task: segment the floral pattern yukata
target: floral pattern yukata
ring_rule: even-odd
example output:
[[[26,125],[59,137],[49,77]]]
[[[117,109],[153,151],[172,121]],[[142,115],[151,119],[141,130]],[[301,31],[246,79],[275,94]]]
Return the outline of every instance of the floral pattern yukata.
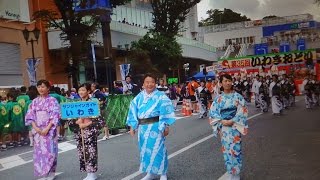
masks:
[[[242,165],[241,140],[241,136],[247,134],[248,125],[247,122],[248,110],[245,104],[245,100],[240,94],[236,93],[232,93],[228,94],[223,93],[215,98],[210,110],[210,117],[212,118],[212,122],[213,132],[215,137],[219,132],[221,139],[223,156],[225,161],[225,165],[228,173],[234,175],[239,175]],[[230,127],[224,126],[222,125],[221,120],[232,120],[234,123],[234,125]]]
[[[140,172],[146,172],[151,174],[160,175],[164,175],[167,173],[168,165],[168,158],[167,151],[165,145],[165,137],[163,137],[163,133],[167,125],[172,125],[175,121],[174,108],[171,101],[165,94],[165,93],[158,90],[154,90],[151,94],[147,94],[145,90],[141,92],[131,101],[129,111],[127,118],[127,125],[134,129],[138,129],[138,139],[140,154]],[[138,119],[142,119],[155,117],[159,116],[159,122],[154,123],[150,124],[139,125]]]
[[[34,139],[34,151],[33,155],[34,161],[34,175],[38,177],[44,176],[48,176],[56,171],[58,152],[57,127],[58,122],[60,118],[60,107],[57,100],[52,97],[49,96],[45,97],[39,97],[33,100],[29,107],[29,108],[26,114],[25,121],[26,126],[32,125],[32,121],[41,129],[46,128],[50,122],[53,124],[47,135],[43,136],[39,134],[32,128],[32,132]]]
[[[82,135],[78,125],[74,123],[77,121],[73,120],[69,121],[69,126],[75,127],[77,127],[72,130],[75,134],[75,139],[77,142],[77,148],[79,157],[80,165],[80,170],[81,172],[94,173],[98,170],[98,156],[97,139],[100,133],[100,130],[105,126],[105,122],[102,117],[97,117],[99,118],[90,118],[90,119],[93,123],[89,126],[83,129],[83,137],[84,141],[85,155],[83,152]]]

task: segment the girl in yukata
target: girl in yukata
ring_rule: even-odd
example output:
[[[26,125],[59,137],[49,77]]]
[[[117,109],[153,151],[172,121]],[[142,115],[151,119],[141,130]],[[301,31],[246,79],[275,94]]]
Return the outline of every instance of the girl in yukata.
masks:
[[[96,173],[98,169],[98,156],[97,139],[100,133],[100,130],[105,126],[105,122],[101,116],[93,118],[81,118],[74,120],[69,121],[69,126],[75,134],[75,139],[77,142],[77,146],[80,164],[80,172],[87,172],[87,177],[83,180],[93,180],[97,179]],[[81,101],[90,101],[89,95],[91,87],[91,85],[86,83],[79,86],[78,92]]]
[[[46,80],[40,80],[37,84],[37,89],[39,93],[38,97],[34,99],[30,105],[25,117],[25,122],[26,126],[32,125],[33,142],[34,150],[33,158],[34,166],[34,175],[39,178],[43,177],[47,180],[52,180],[55,178],[55,174],[57,165],[58,150],[57,125],[60,118],[60,107],[58,101],[54,98],[49,95],[50,83]]]
[[[221,139],[223,156],[225,161],[225,165],[227,170],[228,180],[240,180],[240,173],[242,165],[241,136],[247,134],[248,125],[247,122],[248,110],[244,98],[239,94],[233,91],[232,86],[232,78],[229,74],[224,74],[220,76],[220,82],[222,85],[223,92],[215,98],[213,103],[210,109],[210,117],[209,121],[212,126],[214,136],[220,135]]]
[[[150,74],[146,74],[144,78],[144,85],[143,83],[144,90],[141,92],[131,101],[129,111],[127,118],[127,125],[130,126],[130,132],[131,136],[134,136],[135,132],[138,131],[138,139],[140,154],[140,171],[148,174],[141,180],[151,180],[156,178],[156,176],[160,176],[160,180],[167,180],[168,158],[165,142],[165,138],[169,133],[169,126],[175,122],[174,108],[170,99],[166,96],[165,92],[160,91],[156,89],[156,77]]]

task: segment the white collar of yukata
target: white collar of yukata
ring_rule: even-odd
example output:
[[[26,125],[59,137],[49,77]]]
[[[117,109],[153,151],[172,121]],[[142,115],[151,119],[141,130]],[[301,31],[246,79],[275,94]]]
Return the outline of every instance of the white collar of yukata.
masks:
[[[149,94],[148,94],[145,89],[143,92],[144,96],[149,98],[153,96],[158,90],[155,88],[154,91]]]

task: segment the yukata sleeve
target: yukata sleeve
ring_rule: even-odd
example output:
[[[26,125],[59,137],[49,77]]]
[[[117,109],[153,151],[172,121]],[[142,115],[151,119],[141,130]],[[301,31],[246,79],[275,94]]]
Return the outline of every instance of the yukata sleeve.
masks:
[[[248,124],[247,120],[248,116],[248,109],[245,102],[244,98],[240,95],[238,95],[236,101],[237,111],[235,117],[231,119],[234,123],[233,127],[237,129],[241,134],[246,135],[248,131]]]
[[[224,119],[221,117],[220,110],[219,106],[222,100],[222,98],[221,96],[217,96],[214,100],[210,108],[209,112],[209,116],[212,120],[210,124],[212,127],[213,131],[213,135],[216,136],[219,130],[220,130],[222,126],[223,125],[219,122]]]
[[[49,108],[47,109],[51,110],[49,112],[49,118],[52,124],[53,124],[53,128],[56,128],[61,117],[60,110],[60,106],[58,102],[55,98],[50,98],[49,103]]]
[[[175,120],[174,108],[172,103],[170,99],[164,94],[162,96],[161,94],[160,104],[161,102],[160,106],[159,123],[159,131],[162,132],[165,130],[166,126],[169,126],[175,123],[176,119]]]
[[[139,95],[135,97],[131,102],[129,108],[128,114],[127,116],[127,120],[126,124],[132,128],[133,129],[137,129],[138,127],[138,117],[137,113],[138,115],[137,99],[139,96]]]
[[[36,120],[36,110],[35,99],[29,106],[29,107],[25,116],[25,124],[26,126],[30,126],[32,123],[33,122]]]

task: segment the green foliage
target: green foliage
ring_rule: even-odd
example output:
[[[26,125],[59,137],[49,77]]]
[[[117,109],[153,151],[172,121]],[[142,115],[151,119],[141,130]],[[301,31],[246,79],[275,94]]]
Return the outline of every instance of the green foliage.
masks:
[[[271,15],[263,17],[263,19],[277,18],[279,18],[279,17],[274,15]]]
[[[155,68],[160,72],[164,73],[168,71],[168,67],[174,65],[172,64],[176,64],[176,61],[171,61],[173,60],[180,59],[181,57],[182,50],[180,45],[179,45],[174,37],[169,37],[159,33],[153,32],[151,32],[146,34],[143,38],[136,42],[132,42],[132,51],[137,55],[141,56],[145,56],[150,60],[149,64],[153,66],[153,68]],[[146,61],[143,62],[146,63]],[[144,66],[145,68],[145,63]]]
[[[246,21],[250,21],[250,18],[248,18],[244,15],[240,15],[242,14],[240,13],[235,12],[230,9],[226,9],[226,7],[223,11],[218,9],[211,9],[207,11],[207,13],[209,16],[209,17],[199,22],[199,26],[206,26],[222,24],[238,22]]]
[[[154,32],[158,32],[165,35],[165,36],[169,36],[173,37],[176,36],[181,28],[181,23],[185,21],[187,14],[191,11],[189,10],[201,1],[199,0],[153,0],[151,3],[153,10],[153,15],[154,17],[153,22],[155,26],[153,30]]]

